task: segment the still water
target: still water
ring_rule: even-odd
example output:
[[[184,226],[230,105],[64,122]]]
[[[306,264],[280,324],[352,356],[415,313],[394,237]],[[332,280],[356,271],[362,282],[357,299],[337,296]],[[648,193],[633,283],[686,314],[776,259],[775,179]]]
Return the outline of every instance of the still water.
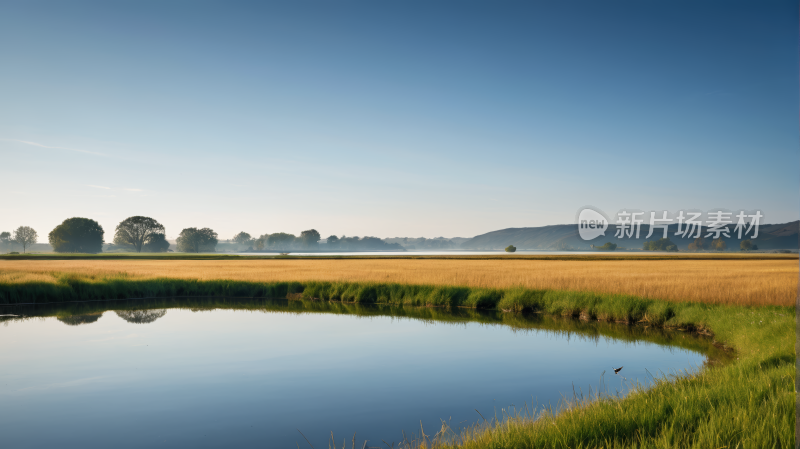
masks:
[[[647,382],[651,373],[699,370],[713,347],[706,341],[689,335],[615,324],[596,323],[496,312],[350,305],[279,300],[184,302],[172,300],[159,303],[134,304],[127,302],[73,305],[53,311],[0,307],[0,314],[40,315],[34,318],[4,317],[0,330],[0,430],[4,448],[49,447],[69,448],[210,447],[309,447],[297,429],[301,430],[316,448],[325,448],[332,431],[340,444],[356,432],[357,446],[377,446],[402,440],[402,432],[418,434],[421,422],[427,434],[435,434],[445,419],[454,429],[481,420],[475,409],[488,418],[525,405],[557,405],[562,397],[599,387],[602,371],[608,392],[625,391],[624,379],[611,373],[611,368],[622,366],[626,379]]]

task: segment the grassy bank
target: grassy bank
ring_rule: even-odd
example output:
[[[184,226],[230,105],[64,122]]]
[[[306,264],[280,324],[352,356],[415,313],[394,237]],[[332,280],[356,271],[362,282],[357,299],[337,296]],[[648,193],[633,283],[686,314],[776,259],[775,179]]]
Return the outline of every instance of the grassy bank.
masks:
[[[798,270],[797,260],[760,260],[745,258],[733,260],[633,260],[623,259],[601,260],[578,260],[568,259],[546,260],[513,259],[499,260],[473,259],[356,259],[328,260],[316,259],[144,260],[128,258],[123,260],[0,260],[0,283],[62,284],[72,277],[79,279],[105,279],[110,282],[119,277],[126,281],[168,278],[196,281],[230,281],[261,284],[289,281],[308,282],[317,281],[415,285],[458,286],[483,289],[512,289],[583,291],[628,295],[645,298],[741,305],[793,305],[797,292]]]
[[[577,405],[555,415],[524,416],[478,425],[458,435],[450,435],[427,444],[440,446],[456,441],[458,447],[473,448],[551,447],[556,448],[637,447],[757,448],[794,446],[795,317],[792,307],[771,306],[751,307],[658,300],[629,295],[521,288],[489,288],[371,283],[319,282],[256,282],[167,278],[139,279],[121,275],[92,277],[63,274],[56,283],[6,280],[0,282],[0,303],[19,303],[157,296],[201,295],[275,297],[288,295],[311,304],[383,304],[388,307],[426,306],[507,310],[510,318],[522,311],[535,311],[562,317],[581,317],[587,320],[638,322],[656,328],[694,329],[713,335],[715,343],[735,349],[734,360],[721,366],[707,368],[692,376],[660,381],[653,388],[635,392],[623,399],[609,397]]]

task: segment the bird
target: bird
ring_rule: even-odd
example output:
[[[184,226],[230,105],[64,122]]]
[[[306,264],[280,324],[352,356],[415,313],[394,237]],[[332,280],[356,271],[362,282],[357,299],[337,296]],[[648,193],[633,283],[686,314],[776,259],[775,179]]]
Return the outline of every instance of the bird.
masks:
[[[618,374],[622,369],[623,368],[622,366],[618,368],[613,368],[612,366],[612,368],[614,372],[614,374]]]

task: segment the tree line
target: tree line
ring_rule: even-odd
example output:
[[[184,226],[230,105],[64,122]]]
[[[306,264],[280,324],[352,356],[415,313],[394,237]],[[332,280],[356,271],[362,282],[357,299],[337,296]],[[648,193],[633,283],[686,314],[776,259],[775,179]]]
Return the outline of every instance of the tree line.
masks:
[[[311,250],[318,249],[321,236],[314,228],[303,232],[298,236],[281,232],[270,234],[264,234],[256,238],[245,232],[238,233],[232,240],[243,249],[258,251],[269,250],[287,250],[300,249]],[[326,240],[326,249],[344,251],[373,250],[404,250],[399,243],[388,243],[377,237],[353,237],[330,235]]]
[[[66,253],[101,253],[104,245],[104,230],[98,222],[89,218],[74,217],[65,220],[51,231],[48,235],[49,242],[55,252]],[[137,252],[167,252],[170,245],[166,239],[164,226],[151,217],[135,216],[124,219],[115,229],[113,245]],[[320,233],[313,228],[302,232],[299,236],[281,232],[270,234],[264,234],[256,238],[245,232],[241,232],[233,237],[232,241],[248,250],[272,250],[317,249],[321,238]],[[214,252],[219,241],[218,234],[210,228],[199,228],[192,227],[183,229],[176,240],[177,252]],[[403,250],[402,246],[396,243],[387,243],[376,237],[339,237],[332,235],[327,238],[327,248],[335,250]],[[38,240],[38,234],[31,227],[21,226],[14,233],[6,232],[0,233],[0,244],[16,243],[23,246],[23,253]]]
[[[688,251],[702,251],[706,250],[723,251],[727,251],[727,243],[721,238],[715,239],[709,242],[704,237],[699,237],[688,245]],[[667,238],[663,238],[653,241],[648,241],[644,242],[643,249],[649,251],[678,251],[677,245]],[[740,242],[740,251],[758,250],[758,246],[749,239]]]

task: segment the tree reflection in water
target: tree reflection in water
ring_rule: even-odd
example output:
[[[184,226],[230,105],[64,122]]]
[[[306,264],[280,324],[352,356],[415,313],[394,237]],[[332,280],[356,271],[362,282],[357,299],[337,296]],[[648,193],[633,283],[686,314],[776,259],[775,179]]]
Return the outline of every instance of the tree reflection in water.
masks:
[[[96,322],[104,313],[97,313],[95,314],[90,314],[74,315],[62,317],[57,317],[58,320],[68,325],[72,326],[76,326],[84,324],[90,324]]]
[[[114,311],[118,316],[128,322],[138,324],[151,323],[162,317],[167,313],[167,309],[151,309],[147,310],[143,309],[144,310],[120,310]]]

